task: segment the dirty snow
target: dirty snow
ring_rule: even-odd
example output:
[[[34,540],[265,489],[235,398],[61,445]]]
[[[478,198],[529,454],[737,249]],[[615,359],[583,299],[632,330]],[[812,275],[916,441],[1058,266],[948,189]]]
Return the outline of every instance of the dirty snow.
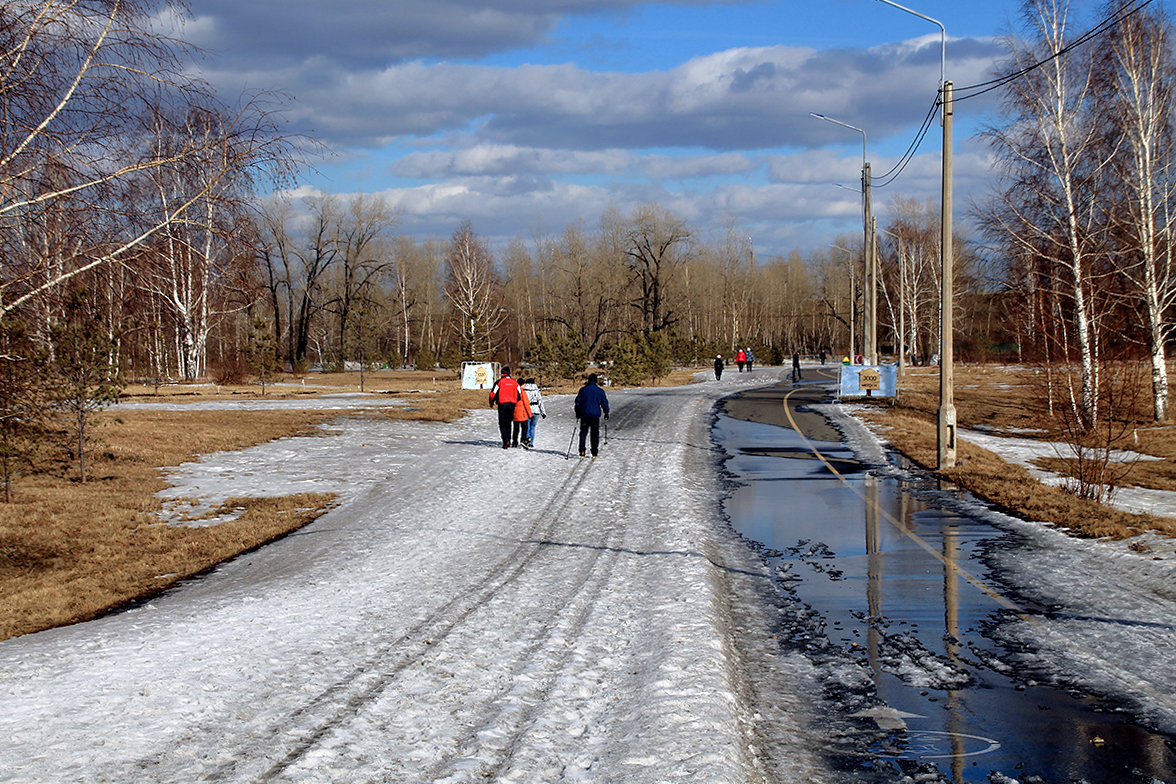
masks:
[[[5,782],[378,781],[405,782],[524,781],[670,782],[836,781],[819,758],[823,735],[808,707],[819,703],[816,678],[804,656],[782,653],[773,639],[766,568],[726,529],[719,512],[718,456],[707,437],[711,407],[720,396],[757,381],[737,376],[728,381],[666,390],[613,392],[607,444],[598,460],[564,459],[573,425],[570,399],[552,397],[533,452],[499,448],[494,413],[483,409],[452,425],[340,418],[316,437],[286,439],[234,453],[212,455],[171,472],[169,497],[195,497],[210,505],[232,496],[331,490],[340,494],[340,505],[303,530],[139,607],[99,620],[0,642],[0,768]]]
[[[710,411],[720,396],[777,379],[760,371],[673,389],[613,392],[607,442],[599,460],[565,459],[573,426],[569,398],[552,397],[533,452],[499,448],[493,411],[481,410],[452,425],[342,417],[317,436],[287,439],[233,453],[214,454],[170,472],[166,500],[215,506],[228,497],[314,491],[339,493],[339,505],[299,533],[230,563],[149,603],[104,619],[0,642],[0,768],[5,782],[376,781],[403,782],[839,782],[858,775],[830,770],[822,756],[829,742],[819,707],[831,678],[858,689],[861,668],[815,665],[775,641],[773,590],[766,568],[720,519],[719,455],[709,438]],[[1002,633],[1028,646],[1024,666],[1111,695],[1165,732],[1176,731],[1176,661],[1165,655],[1176,637],[1176,554],[1171,541],[1153,537],[1118,543],[1075,539],[1044,525],[1002,516],[973,501],[945,494],[944,499],[1029,537],[1035,546],[1002,554],[995,566],[1005,584],[1055,610],[1047,616],[1008,617]],[[860,457],[879,471],[891,471],[882,440],[851,416],[852,406],[823,405]]]

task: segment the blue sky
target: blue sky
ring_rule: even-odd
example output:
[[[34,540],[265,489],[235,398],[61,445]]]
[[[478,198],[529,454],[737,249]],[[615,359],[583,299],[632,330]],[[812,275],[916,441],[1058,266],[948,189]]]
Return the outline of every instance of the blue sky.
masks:
[[[752,238],[759,256],[820,249],[860,230],[860,198],[832,183],[856,187],[862,162],[861,134],[809,117],[815,111],[865,129],[868,155],[875,174],[892,168],[935,99],[940,69],[939,28],[876,0],[673,2],[651,3],[634,0],[192,0],[183,35],[208,51],[202,71],[230,99],[243,89],[272,89],[288,94],[290,129],[321,138],[331,154],[304,176],[301,192],[380,195],[401,211],[403,233],[446,239],[465,218],[495,248],[513,238],[558,232],[575,221],[594,228],[605,210],[656,202],[682,216],[704,238],[717,236],[731,219]],[[1002,52],[998,40],[1016,21],[1020,3],[1013,0],[909,2],[903,4],[943,22],[949,34],[947,76],[958,86],[984,81]],[[955,144],[956,190],[961,209],[991,186],[991,160],[974,133],[993,114],[995,94],[959,106]],[[899,180],[874,194],[881,222],[894,196],[938,202],[940,141],[937,124]],[[1072,2],[1076,29],[1095,22],[1096,2]]]

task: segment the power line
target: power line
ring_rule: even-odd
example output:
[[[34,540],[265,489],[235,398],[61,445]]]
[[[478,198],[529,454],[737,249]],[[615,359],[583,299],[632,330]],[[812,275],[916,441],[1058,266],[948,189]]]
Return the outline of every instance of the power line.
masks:
[[[1050,56],[1012,73],[979,83],[957,88],[953,101],[958,102],[981,96],[986,93],[1000,88],[1089,42],[1150,5],[1154,0],[1134,0],[1135,4],[1122,7],[1101,21],[1085,33]],[[938,94],[908,149],[891,170],[875,178],[871,187],[884,188],[894,183],[913,159],[931,127],[935,115],[942,102]]]
[[[1124,6],[1104,19],[1084,34],[1051,55],[1030,65],[1008,74],[983,82],[958,88],[954,100],[958,102],[974,98],[1001,87],[1067,54],[1106,32],[1124,20],[1134,15],[1153,2],[1153,0],[1137,0],[1136,4]]]
[[[880,188],[888,186],[894,182],[914,157],[933,124],[934,118],[940,103],[938,95],[928,110],[919,130],[906,151],[892,169],[872,179],[871,186]]]

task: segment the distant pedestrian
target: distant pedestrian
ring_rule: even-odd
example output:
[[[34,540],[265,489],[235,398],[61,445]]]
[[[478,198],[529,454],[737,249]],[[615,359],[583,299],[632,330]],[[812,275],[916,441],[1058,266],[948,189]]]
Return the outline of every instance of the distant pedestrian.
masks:
[[[819,354],[819,359],[822,366],[826,363],[826,352],[822,349]]]
[[[794,352],[792,359],[792,378],[793,382],[797,381],[801,379],[800,357],[799,352]]]
[[[746,354],[744,350],[740,349],[736,356],[736,361],[739,373],[743,372],[744,366],[746,362]]]
[[[749,373],[753,371],[752,370],[754,360],[754,356],[751,349],[747,348],[745,351],[746,355],[746,362],[747,370]]]
[[[721,380],[725,365],[721,355],[717,355],[714,362],[714,372],[716,381]]]
[[[579,441],[579,453],[582,458],[586,455],[586,441],[590,435],[591,454],[593,458],[597,457],[599,449],[599,431],[601,417],[609,419],[609,406],[606,394],[597,384],[597,375],[594,373],[589,375],[587,382],[578,392],[574,404],[575,415],[580,422]]]
[[[522,387],[530,404],[532,415],[529,421],[527,431],[522,445],[529,449],[533,447],[537,423],[540,418],[547,418],[540,389],[534,378],[528,378],[524,383]]]
[[[492,408],[497,404],[498,408],[498,420],[503,449],[510,449],[512,434],[512,424],[514,419],[515,409],[521,395],[521,388],[518,383],[511,375],[511,370],[509,366],[502,367],[500,378],[496,381],[489,395],[489,403]]]

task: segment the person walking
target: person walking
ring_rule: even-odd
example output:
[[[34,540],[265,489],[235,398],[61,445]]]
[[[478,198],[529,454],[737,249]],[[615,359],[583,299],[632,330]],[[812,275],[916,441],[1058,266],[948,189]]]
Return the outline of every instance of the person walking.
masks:
[[[801,379],[800,357],[799,352],[794,352],[792,359],[792,378],[793,382]]]
[[[601,417],[609,419],[609,404],[605,392],[597,385],[598,375],[594,373],[588,376],[587,383],[578,391],[574,405],[575,415],[580,422],[579,441],[579,455],[583,458],[586,454],[586,441],[590,435],[591,454],[593,458],[597,457],[599,449],[599,433]]]
[[[547,418],[540,389],[533,377],[525,380],[522,387],[529,402],[532,414],[530,418],[523,442],[523,447],[529,449],[533,447],[537,423],[540,418]]]
[[[520,386],[519,397],[514,409],[512,419],[512,429],[511,446],[515,448],[519,447],[521,441],[525,442],[526,434],[532,414],[527,393]]]
[[[714,362],[714,372],[716,381],[721,380],[725,365],[721,355],[717,355]]]
[[[739,373],[743,372],[744,367],[746,360],[746,355],[744,350],[740,349],[736,356],[736,361]]]
[[[751,348],[745,349],[746,366],[749,373],[752,372],[752,369],[754,358]]]
[[[518,383],[511,375],[511,370],[509,366],[504,366],[501,371],[501,376],[495,383],[489,395],[489,404],[492,409],[497,403],[498,409],[498,420],[503,449],[510,449],[515,408],[521,394],[521,388]]]

